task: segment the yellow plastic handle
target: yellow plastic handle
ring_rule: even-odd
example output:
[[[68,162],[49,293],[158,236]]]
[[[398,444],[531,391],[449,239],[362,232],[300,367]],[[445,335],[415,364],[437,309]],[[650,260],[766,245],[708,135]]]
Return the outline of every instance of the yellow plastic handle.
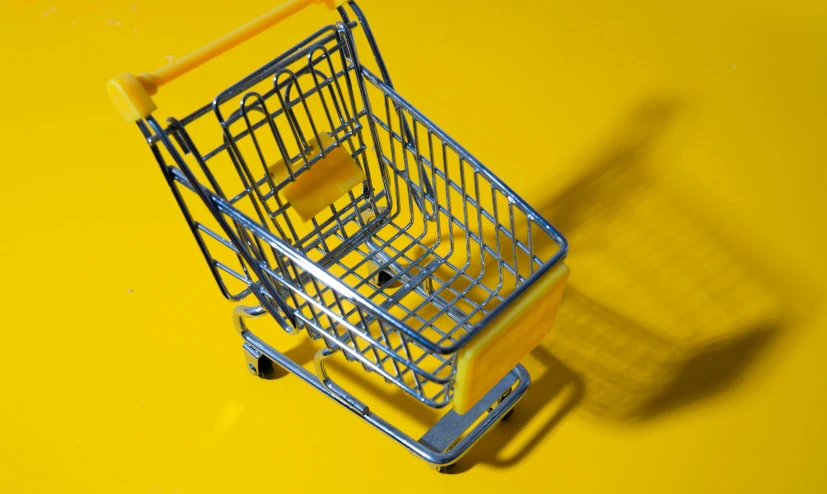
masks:
[[[325,4],[332,10],[345,0],[287,0],[286,2],[231,32],[193,52],[151,73],[144,73],[137,76],[127,73],[119,75],[108,81],[107,89],[113,103],[126,121],[133,122],[146,118],[157,108],[151,98],[161,86],[170,82],[282,21],[311,4]]]

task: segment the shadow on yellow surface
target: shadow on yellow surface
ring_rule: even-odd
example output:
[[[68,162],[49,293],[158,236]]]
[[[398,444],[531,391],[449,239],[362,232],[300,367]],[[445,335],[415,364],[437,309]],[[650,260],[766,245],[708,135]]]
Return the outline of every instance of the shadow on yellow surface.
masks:
[[[657,173],[658,163],[651,152],[678,112],[680,106],[667,99],[644,104],[583,176],[559,196],[541,206],[542,212],[567,234],[571,243],[572,280],[553,333],[544,344],[558,359],[582,375],[586,386],[584,406],[602,416],[629,419],[651,418],[676,407],[729,388],[751,365],[786,325],[780,285],[755,258],[761,246],[741,247],[749,237],[732,230],[725,233],[716,228],[714,218],[695,212],[701,207],[709,207],[699,195],[685,201]]]

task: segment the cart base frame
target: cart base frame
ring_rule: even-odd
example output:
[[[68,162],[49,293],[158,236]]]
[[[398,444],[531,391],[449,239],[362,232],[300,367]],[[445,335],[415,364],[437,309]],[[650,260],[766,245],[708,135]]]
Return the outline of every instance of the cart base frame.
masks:
[[[336,352],[326,348],[321,349],[315,354],[314,362],[316,371],[315,375],[253,334],[244,323],[244,319],[260,317],[268,313],[260,306],[237,306],[233,315],[236,328],[244,340],[243,348],[248,368],[255,375],[265,378],[273,375],[273,363],[297,376],[324,394],[360,417],[409,450],[409,452],[427,462],[437,471],[447,473],[454,467],[458,460],[498,422],[507,419],[530,385],[530,375],[522,365],[518,365],[511,371],[465,414],[460,415],[452,409],[446,413],[418,440],[413,438],[382,418],[332,380],[324,370],[324,360]]]

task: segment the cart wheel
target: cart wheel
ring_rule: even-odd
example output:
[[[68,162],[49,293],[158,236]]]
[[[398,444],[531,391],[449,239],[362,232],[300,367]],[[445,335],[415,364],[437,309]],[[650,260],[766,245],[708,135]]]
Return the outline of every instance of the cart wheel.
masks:
[[[378,273],[377,278],[377,283],[379,287],[383,287],[385,285],[390,281],[393,276],[391,273],[386,270],[383,270]]]
[[[451,464],[445,465],[433,465],[432,463],[431,467],[439,473],[444,474],[449,474],[453,472],[457,464],[456,462]]]
[[[251,372],[257,376],[262,379],[273,379],[275,374],[275,369],[274,362],[267,357],[263,355],[258,359],[257,369],[253,364],[248,364],[248,367]]]

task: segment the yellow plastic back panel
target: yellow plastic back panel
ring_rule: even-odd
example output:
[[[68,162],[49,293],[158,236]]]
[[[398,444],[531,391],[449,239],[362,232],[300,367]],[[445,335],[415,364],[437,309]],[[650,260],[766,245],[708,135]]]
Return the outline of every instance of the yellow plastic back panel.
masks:
[[[559,264],[538,280],[509,307],[505,310],[458,353],[458,363],[453,403],[455,411],[460,414],[465,413],[545,338],[550,330],[568,278],[569,270],[565,264]]]
[[[311,167],[282,189],[283,195],[303,221],[307,222],[326,207],[332,204],[350,190],[365,180],[365,174],[346,150],[340,145],[331,150]],[[319,153],[319,142],[326,149],[335,143],[332,137],[322,133],[319,139],[313,138],[308,142],[310,149],[307,153],[308,158]],[[270,168],[270,174],[277,184],[288,178],[289,173],[284,161],[280,160]],[[304,164],[301,160],[293,165],[294,169]]]

